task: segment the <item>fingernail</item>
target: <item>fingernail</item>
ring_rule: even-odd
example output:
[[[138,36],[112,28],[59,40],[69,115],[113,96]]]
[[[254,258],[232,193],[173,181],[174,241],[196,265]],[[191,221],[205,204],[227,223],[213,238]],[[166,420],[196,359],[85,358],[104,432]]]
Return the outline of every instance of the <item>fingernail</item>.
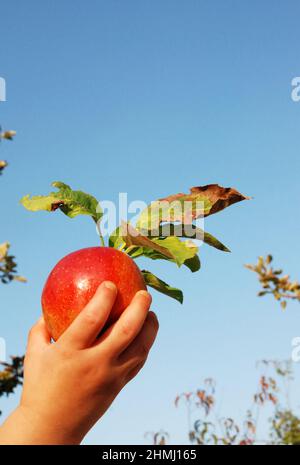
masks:
[[[146,291],[144,290],[140,290],[142,291],[138,291],[137,295],[139,295],[144,296],[148,298],[151,298],[150,294]]]
[[[105,281],[103,284],[104,287],[111,290],[116,291],[116,286],[113,282],[109,281]]]

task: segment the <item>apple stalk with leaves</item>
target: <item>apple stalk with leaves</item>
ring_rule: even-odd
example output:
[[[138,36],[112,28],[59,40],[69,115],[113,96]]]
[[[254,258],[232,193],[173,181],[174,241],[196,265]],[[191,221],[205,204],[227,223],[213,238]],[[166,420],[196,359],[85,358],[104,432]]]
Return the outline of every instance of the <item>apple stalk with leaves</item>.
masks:
[[[193,272],[199,271],[201,265],[198,253],[198,247],[192,239],[202,238],[203,242],[222,251],[229,252],[229,249],[213,236],[197,227],[193,222],[201,217],[206,217],[220,211],[233,204],[249,198],[232,188],[224,188],[216,184],[197,187],[193,187],[188,194],[176,194],[153,202],[142,211],[134,227],[130,222],[121,224],[110,236],[106,247],[100,228],[103,212],[100,204],[96,198],[84,192],[70,189],[71,187],[61,182],[51,183],[58,190],[44,196],[26,196],[21,199],[21,203],[27,210],[34,211],[42,210],[52,212],[59,210],[71,219],[79,215],[89,215],[97,225],[102,247],[90,247],[71,253],[58,262],[48,277],[42,293],[42,307],[46,323],[54,340],[58,339],[91,298],[100,284],[107,280],[113,281],[118,289],[118,296],[106,326],[116,321],[138,290],[144,289],[148,286],[182,303],[183,299],[182,291],[169,285],[149,271],[139,269],[134,260],[142,256],[154,260],[163,259],[174,263],[179,267],[186,266]]]

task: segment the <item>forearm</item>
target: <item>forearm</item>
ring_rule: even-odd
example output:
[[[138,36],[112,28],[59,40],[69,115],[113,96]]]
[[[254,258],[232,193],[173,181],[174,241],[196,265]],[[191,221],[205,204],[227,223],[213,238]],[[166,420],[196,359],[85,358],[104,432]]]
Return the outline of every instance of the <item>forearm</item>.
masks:
[[[29,411],[24,406],[19,406],[7,419],[0,428],[0,445],[54,445],[79,444],[83,438],[69,433],[71,432],[65,430],[60,424],[49,426],[47,421],[36,417],[34,413]]]

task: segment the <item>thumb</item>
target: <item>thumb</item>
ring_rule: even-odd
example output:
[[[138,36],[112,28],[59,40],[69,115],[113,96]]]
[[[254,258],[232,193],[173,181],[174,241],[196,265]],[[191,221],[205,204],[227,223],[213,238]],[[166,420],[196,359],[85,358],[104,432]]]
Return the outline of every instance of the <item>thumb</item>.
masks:
[[[37,349],[50,344],[51,342],[51,338],[50,334],[47,329],[44,318],[40,316],[40,318],[37,322],[31,329],[28,336],[27,350]]]

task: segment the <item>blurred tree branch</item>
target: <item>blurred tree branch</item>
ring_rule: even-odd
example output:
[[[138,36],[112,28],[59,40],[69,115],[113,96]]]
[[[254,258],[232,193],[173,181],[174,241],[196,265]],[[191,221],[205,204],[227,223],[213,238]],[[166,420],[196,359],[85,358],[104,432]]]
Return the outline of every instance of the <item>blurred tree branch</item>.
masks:
[[[23,367],[24,357],[19,357],[15,356],[11,358],[11,363],[6,363],[2,362],[1,364],[4,368],[4,370],[0,372],[0,397],[4,395],[8,396],[10,394],[14,392],[17,386],[22,385],[23,375]],[[1,410],[0,413],[1,415]]]
[[[15,280],[21,282],[26,282],[26,278],[23,277],[16,274],[17,272],[15,258],[13,255],[9,255],[9,251],[10,243],[6,242],[0,245],[0,281],[5,284],[9,283],[10,281]]]
[[[13,138],[16,134],[16,132],[11,130],[7,131],[2,131],[1,125],[0,127],[0,142],[5,139],[6,140],[13,140]],[[0,160],[0,175],[1,175],[3,171],[8,165],[8,163],[4,160]]]
[[[263,289],[257,295],[261,297],[271,293],[276,300],[280,302],[282,308],[285,309],[287,305],[287,300],[296,300],[300,302],[300,283],[297,281],[292,281],[289,275],[283,275],[283,271],[280,269],[274,269],[271,265],[273,259],[272,255],[269,255],[265,258],[260,256],[256,265],[247,264],[245,267],[253,272],[257,273],[259,281]]]
[[[23,374],[23,365],[24,357],[19,357],[13,356],[10,363],[0,362],[0,363],[4,368],[4,370],[0,371],[0,397],[4,395],[8,396],[10,394],[14,392],[17,386],[22,384]],[[25,278],[17,275],[17,266],[14,256],[9,254],[9,249],[10,245],[9,242],[0,243],[0,282],[6,284],[14,280],[25,282]],[[15,135],[15,131],[2,131],[0,126],[0,142],[3,140],[12,140]],[[0,159],[0,175],[7,165],[6,161]]]

